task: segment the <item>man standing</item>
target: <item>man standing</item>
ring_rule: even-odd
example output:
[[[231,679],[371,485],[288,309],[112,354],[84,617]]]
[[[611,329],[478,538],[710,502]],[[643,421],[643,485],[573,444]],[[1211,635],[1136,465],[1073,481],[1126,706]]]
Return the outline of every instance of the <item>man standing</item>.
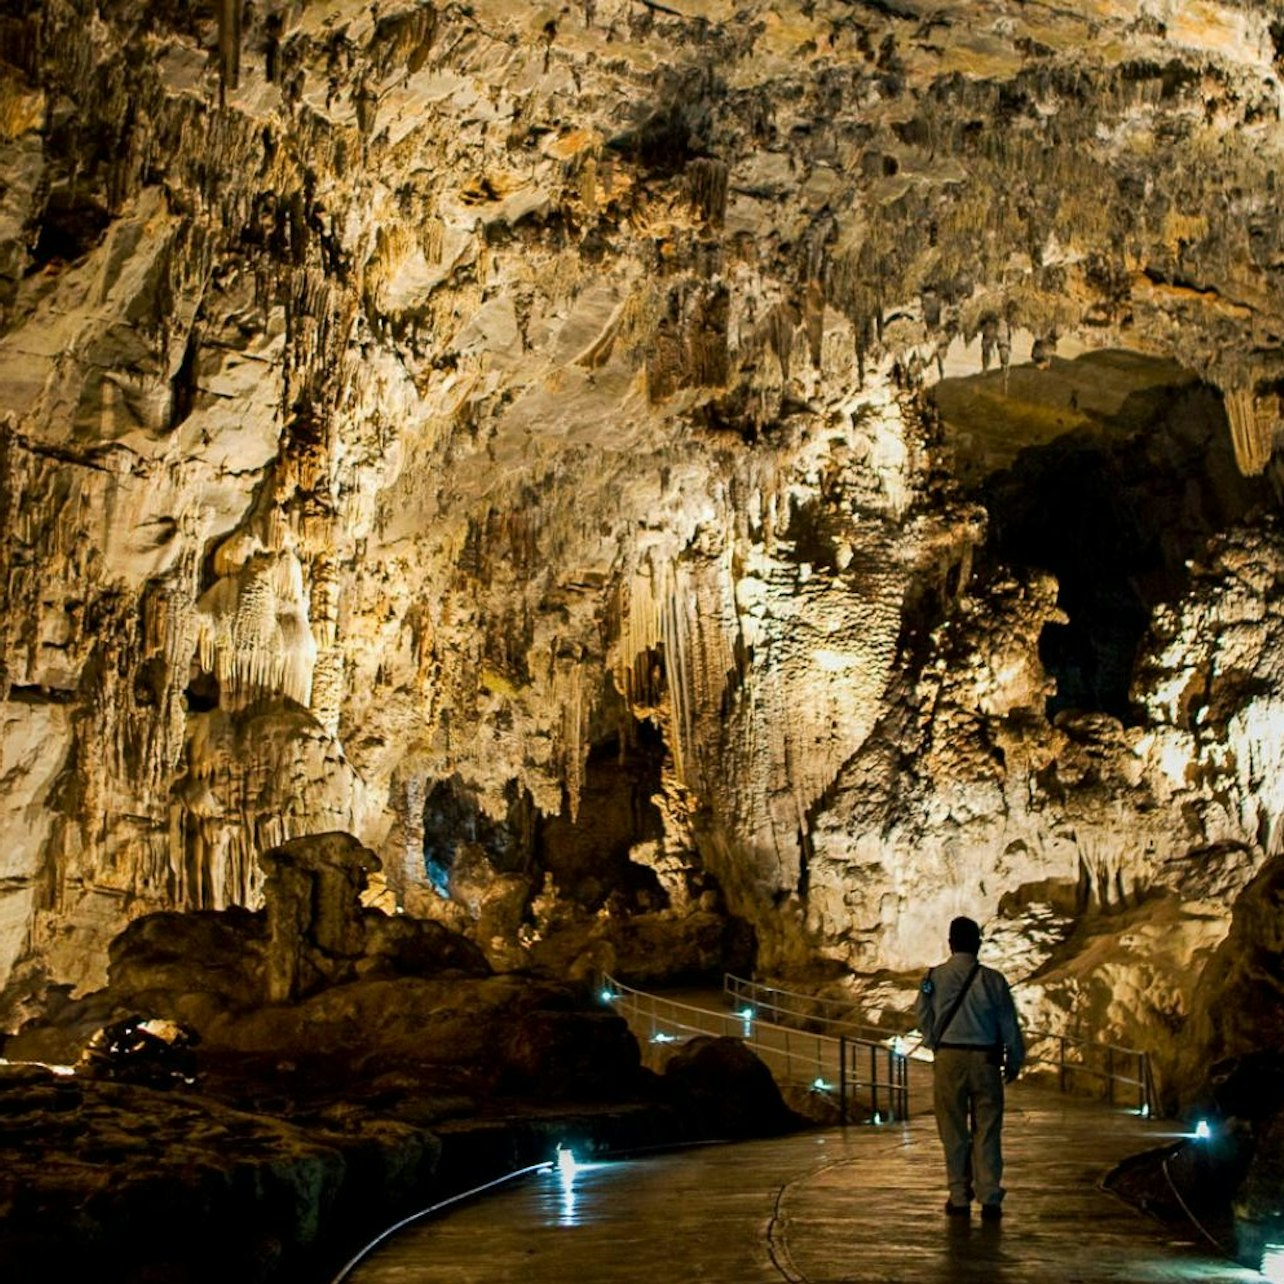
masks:
[[[1008,983],[1001,973],[978,962],[981,934],[978,924],[968,917],[953,918],[949,930],[950,959],[928,971],[918,994],[917,1017],[924,1045],[934,1051],[934,1109],[945,1156],[949,1193],[945,1208],[948,1215],[968,1216],[973,1197],[979,1198],[983,1220],[999,1220],[1003,1197],[1001,1139],[1004,1104],[1004,1083],[1015,1080],[1025,1056],[1024,1044]]]

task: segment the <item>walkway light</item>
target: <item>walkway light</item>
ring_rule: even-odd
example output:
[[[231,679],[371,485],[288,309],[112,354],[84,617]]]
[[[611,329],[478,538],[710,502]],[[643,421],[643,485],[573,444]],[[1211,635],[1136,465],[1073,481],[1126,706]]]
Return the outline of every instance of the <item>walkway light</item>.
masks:
[[[812,1088],[813,1091],[822,1092],[827,1092],[832,1090],[832,1085],[828,1084],[822,1077],[818,1077],[813,1081]]]
[[[601,1001],[605,1004],[609,1004],[617,997],[616,993],[608,987],[602,989],[599,996]]]
[[[573,1177],[579,1166],[570,1148],[565,1148],[559,1143],[555,1152],[555,1164],[561,1176],[565,1179]]]
[[[1211,1136],[1211,1128],[1209,1122],[1205,1119],[1200,1119],[1195,1126],[1194,1137],[1199,1140],[1208,1140]]]
[[[650,1041],[654,1044],[665,1044],[675,1042],[675,1036],[663,1031],[657,1031],[652,1034]]]

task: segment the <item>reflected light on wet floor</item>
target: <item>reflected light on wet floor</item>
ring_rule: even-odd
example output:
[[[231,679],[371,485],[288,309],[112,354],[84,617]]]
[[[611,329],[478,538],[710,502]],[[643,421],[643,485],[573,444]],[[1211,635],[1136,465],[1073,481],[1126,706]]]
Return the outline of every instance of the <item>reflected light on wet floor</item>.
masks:
[[[1284,1284],[1284,1243],[1276,1244],[1272,1243],[1266,1245],[1263,1254],[1260,1270],[1265,1279],[1272,1284]]]
[[[545,1210],[548,1224],[571,1228],[584,1224],[592,1213],[602,1193],[604,1170],[624,1168],[624,1163],[583,1163],[576,1160],[572,1152],[559,1146],[545,1181],[548,1186],[548,1197],[540,1201]]]

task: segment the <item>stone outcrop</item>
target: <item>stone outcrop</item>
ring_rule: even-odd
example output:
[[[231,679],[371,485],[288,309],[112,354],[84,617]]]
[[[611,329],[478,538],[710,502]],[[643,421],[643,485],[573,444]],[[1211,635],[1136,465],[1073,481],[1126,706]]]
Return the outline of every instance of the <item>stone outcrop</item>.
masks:
[[[264,894],[267,908],[266,1000],[272,1003],[295,1000],[340,976],[366,951],[365,933],[359,910],[361,893],[366,889],[368,872],[379,867],[378,859],[349,834],[336,833],[290,841],[263,854],[261,861],[266,873]]]
[[[642,1068],[639,1047],[623,1018],[590,1002],[586,988],[512,974],[491,976],[479,947],[439,925],[361,909],[359,895],[372,854],[348,834],[294,840],[269,854],[266,909],[157,914],[136,919],[112,945],[111,985],[78,1000],[64,995],[5,1042],[0,1067],[0,1137],[7,1159],[0,1181],[0,1267],[8,1278],[93,1273],[124,1284],[153,1279],[195,1284],[236,1276],[258,1281],[322,1277],[400,1214],[532,1163],[552,1161],[555,1146],[576,1142],[582,1154],[693,1140],[770,1134],[794,1125],[765,1066],[733,1039],[689,1049],[680,1071],[661,1079]]]
[[[738,1039],[698,1036],[686,1042],[663,1061],[663,1089],[689,1119],[694,1133],[728,1139],[783,1133],[798,1126],[801,1118],[787,1107],[768,1067]]]
[[[1162,1043],[1190,1017],[1196,975],[1229,929],[1234,901],[1281,845],[1278,438],[1281,408],[1280,25],[1262,2],[999,6],[600,0],[557,13],[498,1],[221,7],[225,19],[171,5],[53,0],[0,21],[0,583],[3,587],[0,1004],[10,1027],[39,1005],[104,984],[111,938],[145,914],[260,909],[269,850],[340,831],[372,853],[370,899],[466,934],[501,971],[552,961],[579,972],[638,945],[638,970],[655,974],[666,934],[694,965],[716,932],[775,973],[831,962],[864,975],[908,972],[933,957],[952,911],[993,919],[1033,1020]],[[1003,535],[1039,507],[1049,475],[1125,543],[1154,542],[1153,562],[1077,594],[1049,551]],[[357,967],[356,925],[323,921],[295,955],[289,919],[244,943],[275,997],[306,996],[327,970]],[[389,952],[418,950],[407,929],[379,926]],[[270,876],[326,885],[329,866]],[[944,384],[983,375],[960,400]]]
[[[1192,1018],[1187,1036],[1187,1078],[1197,1073],[1199,1052],[1217,1058],[1239,1055],[1249,1049],[1274,1047],[1278,1039],[1278,1016],[1284,997],[1282,990],[1284,970],[1284,860],[1273,858],[1235,900],[1231,928],[1200,975],[1192,1004]]]
[[[1269,1276],[1284,1223],[1279,1208],[1279,1192],[1284,1186],[1281,1141],[1284,1134],[1284,1058],[1277,1052],[1228,1058],[1213,1065],[1203,1077],[1186,1117],[1202,1121],[1204,1128],[1162,1148],[1131,1157],[1105,1178],[1107,1187],[1186,1234],[1193,1223],[1229,1258]]]

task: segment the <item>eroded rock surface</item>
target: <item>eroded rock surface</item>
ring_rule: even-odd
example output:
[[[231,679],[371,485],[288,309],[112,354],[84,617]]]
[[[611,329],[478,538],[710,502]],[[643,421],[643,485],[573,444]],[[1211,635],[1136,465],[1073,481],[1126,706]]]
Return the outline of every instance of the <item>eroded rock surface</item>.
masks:
[[[77,1000],[65,996],[5,1041],[0,1069],[0,1138],[7,1160],[0,1178],[0,1266],[9,1278],[95,1274],[108,1281],[205,1284],[235,1276],[258,1281],[323,1277],[399,1215],[527,1165],[553,1161],[556,1146],[575,1144],[581,1156],[676,1142],[774,1133],[802,1122],[785,1111],[767,1067],[735,1040],[713,1041],[712,1058],[693,1047],[686,1072],[661,1078],[642,1068],[639,1048],[624,1018],[591,1002],[586,988],[512,974],[491,976],[479,947],[439,925],[363,911],[357,897],[372,855],[348,834],[295,840],[270,853],[266,912],[231,910],[147,916],[132,922],[113,946],[111,985]],[[274,929],[287,919],[296,926],[287,952]]]
[[[223,6],[223,17],[169,5],[61,0],[16,8],[0,25],[0,537],[3,703],[0,979],[11,1022],[64,987],[101,986],[110,938],[143,913],[260,907],[269,848],[340,830],[377,855],[381,903],[465,932],[500,970],[549,961],[574,974],[630,955],[651,975],[668,933],[686,967],[708,958],[712,916],[778,974],[829,961],[864,974],[908,972],[935,956],[952,912],[991,919],[1033,1019],[1168,1046],[1240,892],[1281,846],[1280,537],[1277,525],[1281,296],[1279,21],[1266,4],[989,6],[600,0],[559,11],[505,2]],[[1032,505],[1015,494],[1065,458],[1103,521],[1125,501],[1164,572],[1118,607],[1000,537]],[[1100,607],[1115,623],[1106,685],[1054,674],[1049,639]],[[1084,445],[1120,426],[1113,473],[1089,487]],[[984,372],[979,417],[928,386]],[[272,983],[279,998],[312,984],[289,966]],[[1162,503],[1137,480],[1163,471]]]

